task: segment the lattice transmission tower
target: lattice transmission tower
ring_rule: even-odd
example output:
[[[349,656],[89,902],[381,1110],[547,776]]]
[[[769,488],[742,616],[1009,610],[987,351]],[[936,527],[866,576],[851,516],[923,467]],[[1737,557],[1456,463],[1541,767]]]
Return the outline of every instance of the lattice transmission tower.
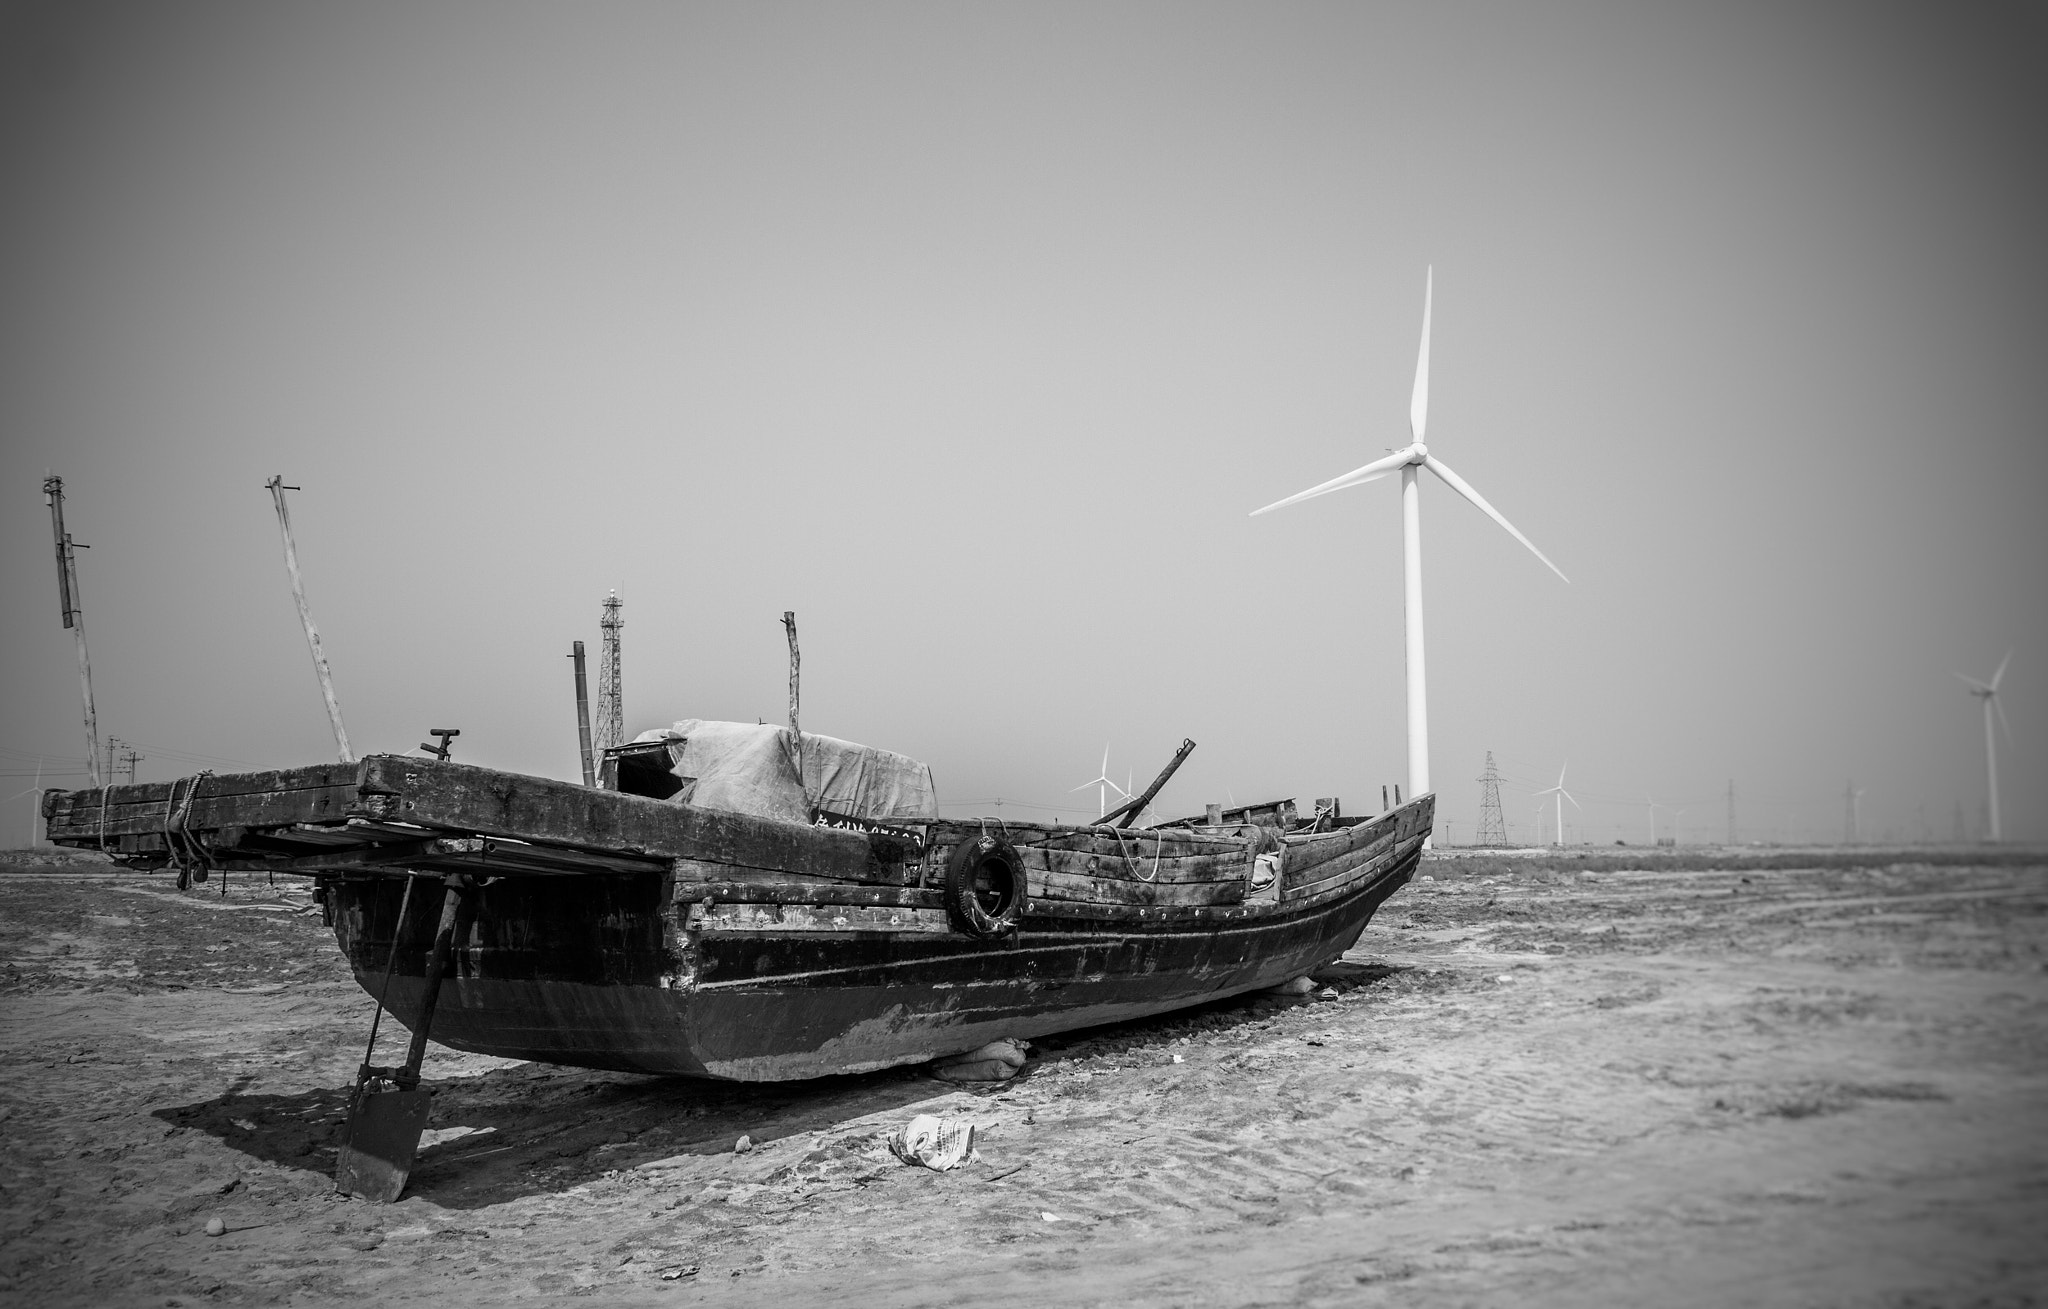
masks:
[[[593,752],[601,759],[604,749],[624,744],[621,675],[620,631],[623,625],[620,613],[622,602],[614,589],[605,599],[600,623],[602,639]]]
[[[1490,751],[1486,753],[1485,771],[1478,780],[1483,784],[1477,837],[1475,843],[1480,846],[1504,846],[1508,844],[1499,792],[1500,777]]]

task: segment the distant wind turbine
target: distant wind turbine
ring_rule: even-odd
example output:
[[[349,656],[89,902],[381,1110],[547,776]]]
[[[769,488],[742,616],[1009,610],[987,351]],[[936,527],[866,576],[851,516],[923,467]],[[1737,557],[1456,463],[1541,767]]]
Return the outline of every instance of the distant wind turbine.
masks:
[[[1075,791],[1085,790],[1088,785],[1097,785],[1099,802],[1098,818],[1107,812],[1106,798],[1109,790],[1117,791],[1121,799],[1129,800],[1130,792],[1117,784],[1107,776],[1107,758],[1109,747],[1106,743],[1098,777],[1087,781],[1070,790]]]
[[[1553,787],[1535,793],[1539,795],[1554,795],[1556,829],[1555,836],[1555,845],[1563,846],[1562,803],[1567,800],[1574,804],[1575,810],[1583,807],[1564,788],[1564,779],[1568,763],[1560,769],[1559,782]]]
[[[1570,579],[1470,485],[1430,452],[1425,440],[1428,394],[1433,265],[1426,277],[1425,312],[1410,409],[1411,445],[1343,475],[1256,510],[1253,516],[1356,485],[1377,480],[1399,469],[1402,485],[1409,790],[1412,798],[1430,792],[1419,513],[1419,471],[1426,467],[1525,546],[1563,580]]]
[[[2010,732],[1998,694],[1999,686],[2011,656],[2008,650],[1988,683],[1957,673],[1953,674],[1968,685],[1971,693],[1983,701],[1985,735],[1986,739],[1989,839],[1994,842],[2002,840],[1993,716],[1994,710],[2010,744]]]

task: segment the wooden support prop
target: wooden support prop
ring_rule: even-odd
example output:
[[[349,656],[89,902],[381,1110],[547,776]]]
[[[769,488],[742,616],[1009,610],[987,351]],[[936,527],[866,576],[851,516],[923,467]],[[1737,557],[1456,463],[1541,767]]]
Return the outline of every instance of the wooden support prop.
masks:
[[[1107,813],[1098,821],[1098,825],[1106,824],[1121,827],[1128,827],[1160,791],[1196,746],[1192,739],[1184,739],[1183,743],[1163,770],[1144,792]]]
[[[419,1074],[442,982],[449,964],[455,938],[465,934],[475,911],[468,877],[453,875],[446,877],[442,912],[423,981],[421,1001],[404,1065],[394,1068],[373,1067],[366,1062],[359,1071],[357,1094],[353,1102],[338,1163],[337,1188],[379,1203],[397,1201],[408,1179],[429,1114],[429,1094],[419,1089]],[[394,927],[393,954],[397,951],[402,921]],[[395,1090],[377,1089],[376,1083],[389,1083]]]

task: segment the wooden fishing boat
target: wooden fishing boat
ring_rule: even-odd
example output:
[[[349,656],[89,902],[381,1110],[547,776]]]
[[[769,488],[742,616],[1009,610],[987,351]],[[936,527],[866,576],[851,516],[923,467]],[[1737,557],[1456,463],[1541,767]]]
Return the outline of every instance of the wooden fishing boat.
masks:
[[[1147,828],[943,819],[898,766],[886,752],[758,728],[801,743],[767,812],[739,812],[686,753],[689,741],[717,734],[697,723],[612,752],[597,788],[428,758],[378,755],[353,763],[48,793],[42,807],[54,843],[107,850],[129,866],[179,869],[180,883],[247,872],[306,873],[358,981],[399,1019],[460,1050],[587,1067],[744,1080],[805,1078],[931,1060],[990,1042],[1136,1018],[1283,982],[1330,962],[1351,946],[1381,902],[1411,878],[1433,818],[1432,795],[1365,819],[1296,816],[1291,802]]]

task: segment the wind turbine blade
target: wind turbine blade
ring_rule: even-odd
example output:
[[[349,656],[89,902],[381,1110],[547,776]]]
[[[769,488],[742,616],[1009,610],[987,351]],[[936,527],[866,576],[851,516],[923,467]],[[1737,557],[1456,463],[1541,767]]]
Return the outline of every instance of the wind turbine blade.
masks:
[[[2012,737],[2007,719],[2003,709],[2002,702],[1994,693],[1989,698],[1996,709],[2000,724],[2009,746],[2012,746]]]
[[[1582,810],[1582,806],[1576,800],[1568,791],[1564,791],[1560,788],[1561,793],[1565,799],[1573,803],[1574,807]]]
[[[1426,273],[1425,311],[1419,353],[1411,401],[1411,428],[1412,440],[1419,443],[1425,440],[1428,401],[1431,324],[1433,293],[1433,264]]]
[[[2001,661],[1997,669],[1990,680],[1989,689],[1995,692],[1998,688],[2011,657],[2012,651],[2009,650]]]
[[[1099,771],[1106,779],[1107,760],[1107,756],[1109,752],[1109,745],[1106,743]]]
[[[1323,483],[1254,511],[1250,516],[1256,516],[1312,498],[1378,479],[1410,461],[1406,451],[1400,451]]]
[[[1433,454],[1425,457],[1425,464],[1457,492],[1491,518],[1535,555],[1563,580],[1570,582],[1559,568],[1472,487]]]
[[[1992,686],[1976,679],[1952,670],[1952,675],[1957,677],[1976,691],[1986,694],[1991,694],[1995,691]]]

